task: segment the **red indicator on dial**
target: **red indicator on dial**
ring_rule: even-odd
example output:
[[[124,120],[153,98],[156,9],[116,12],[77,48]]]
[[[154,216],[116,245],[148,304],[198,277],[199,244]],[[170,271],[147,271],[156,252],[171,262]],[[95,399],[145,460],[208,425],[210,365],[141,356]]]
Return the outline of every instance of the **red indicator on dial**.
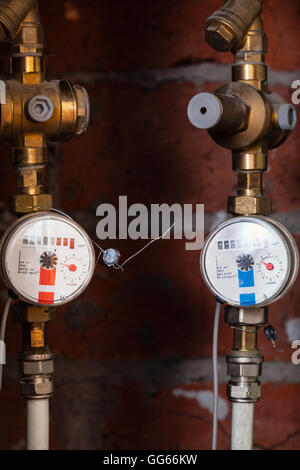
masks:
[[[266,269],[270,271],[274,269],[274,265],[272,263],[268,263],[264,262],[263,263],[266,267]]]
[[[65,264],[66,268],[67,266],[71,272],[75,272],[77,269],[76,265],[73,264],[69,265]]]

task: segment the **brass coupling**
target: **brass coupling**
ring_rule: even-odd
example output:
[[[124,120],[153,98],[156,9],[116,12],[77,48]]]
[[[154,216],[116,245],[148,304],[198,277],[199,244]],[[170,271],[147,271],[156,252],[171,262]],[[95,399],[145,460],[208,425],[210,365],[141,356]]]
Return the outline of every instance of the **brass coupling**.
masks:
[[[16,79],[5,82],[6,90],[6,103],[1,105],[0,139],[11,141],[13,146],[13,161],[17,169],[17,178],[18,194],[12,197],[10,201],[10,209],[16,213],[26,213],[36,211],[40,207],[47,209],[52,207],[52,197],[44,192],[45,186],[45,173],[47,161],[47,139],[58,140],[65,140],[73,136],[80,135],[85,132],[89,119],[89,103],[87,94],[84,88],[64,80],[49,82],[45,81],[38,85],[24,85]]]
[[[19,302],[13,306],[12,313],[14,321],[22,323],[23,341],[22,353],[19,357],[20,391],[21,395],[27,398],[33,399],[46,398],[52,396],[54,389],[54,383],[52,374],[54,370],[53,355],[48,346],[47,333],[48,322],[54,320],[55,316],[55,309],[45,306],[41,307],[29,305],[23,302]]]
[[[19,372],[21,377],[20,382],[20,393],[24,398],[31,399],[47,398],[52,396],[54,391],[54,383],[52,373],[53,375],[54,369],[53,354],[49,353],[45,353],[41,354],[22,354],[19,358]]]
[[[261,387],[259,377],[261,376],[263,359],[257,346],[257,340],[258,328],[267,323],[268,319],[268,311],[267,307],[257,308],[241,308],[229,306],[225,306],[224,313],[226,322],[232,327],[234,332],[233,343],[233,349],[226,358],[227,362],[227,373],[230,377],[227,387],[227,393],[229,401],[238,402],[257,402],[261,395]]]
[[[261,394],[261,386],[259,378],[262,373],[262,364],[263,360],[262,356],[249,352],[239,353],[235,355],[233,350],[226,358],[227,362],[227,373],[230,377],[227,387],[227,395],[229,400],[233,402],[248,403],[254,403],[260,400]]]

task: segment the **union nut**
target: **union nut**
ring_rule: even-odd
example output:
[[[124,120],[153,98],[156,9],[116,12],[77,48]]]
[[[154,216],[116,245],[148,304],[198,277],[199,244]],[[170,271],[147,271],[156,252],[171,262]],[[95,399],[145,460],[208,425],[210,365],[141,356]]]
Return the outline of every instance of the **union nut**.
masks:
[[[53,207],[52,195],[48,194],[39,194],[35,195],[29,194],[18,194],[11,197],[9,202],[10,204],[10,210],[15,213],[19,214],[23,214],[31,212],[37,211],[41,208],[46,209]]]
[[[39,398],[47,398],[52,396],[54,389],[54,385],[52,376],[44,376],[42,377],[35,377],[23,378],[20,382],[20,394],[26,398],[38,399]]]
[[[228,199],[228,212],[234,215],[270,215],[272,211],[272,202],[271,198],[263,196],[238,196],[230,196]]]
[[[251,382],[239,382],[229,381],[227,388],[227,396],[230,401],[244,403],[244,402],[253,403],[259,401],[261,394],[261,386],[259,381]]]
[[[238,362],[228,362],[227,367],[227,374],[232,377],[256,377],[260,376],[262,371],[262,367],[261,362],[256,362],[251,362],[244,363]]]
[[[26,375],[46,375],[50,374],[54,372],[54,364],[53,359],[49,360],[31,360],[33,361],[25,360],[21,360],[19,364],[19,368],[21,376]]]

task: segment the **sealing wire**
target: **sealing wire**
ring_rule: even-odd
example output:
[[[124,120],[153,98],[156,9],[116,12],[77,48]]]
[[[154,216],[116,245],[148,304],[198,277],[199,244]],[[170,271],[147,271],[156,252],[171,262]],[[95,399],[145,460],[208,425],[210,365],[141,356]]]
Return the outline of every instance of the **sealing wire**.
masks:
[[[163,238],[167,233],[171,231],[175,224],[175,221],[162,235],[157,237],[154,239],[149,241],[146,245],[126,259],[121,265],[117,264],[113,265],[113,267],[117,270],[121,270],[123,271],[124,266],[132,259],[138,255],[142,252],[149,246],[156,241]],[[96,264],[98,264],[100,257],[104,252],[105,250],[98,244],[95,241],[91,239],[91,241],[99,250],[99,252],[98,256],[96,260]],[[74,220],[71,216],[62,211],[55,208],[50,208],[46,210],[57,212],[65,216],[71,220]],[[39,207],[37,207],[38,209],[45,210],[45,208]]]
[[[126,263],[138,255],[142,252],[150,245],[156,241],[163,238],[167,233],[171,231],[175,224],[175,221],[162,235],[157,237],[154,239],[149,241],[146,245],[129,257],[120,265],[118,265],[118,264],[113,267],[116,269],[121,269],[123,272],[123,268]]]

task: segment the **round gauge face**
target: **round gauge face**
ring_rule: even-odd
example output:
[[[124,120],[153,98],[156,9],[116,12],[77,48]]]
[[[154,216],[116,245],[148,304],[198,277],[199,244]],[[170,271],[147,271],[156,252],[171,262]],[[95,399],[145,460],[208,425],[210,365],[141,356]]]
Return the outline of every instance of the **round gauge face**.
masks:
[[[276,222],[272,223],[267,218],[242,217],[229,220],[216,229],[207,239],[201,252],[201,269],[205,282],[215,295],[224,302],[236,306],[242,306],[265,305],[275,300],[290,282],[291,276],[296,264],[298,270],[298,254],[293,242],[283,234],[287,233],[286,229]]]
[[[66,217],[52,213],[41,213],[33,215],[26,216],[18,220],[11,230],[4,235],[1,245],[1,257],[2,271],[5,279],[10,288],[22,299],[32,304],[40,304],[59,305],[72,300],[80,294],[87,286],[93,274],[95,261],[94,250],[89,237],[79,225]]]

